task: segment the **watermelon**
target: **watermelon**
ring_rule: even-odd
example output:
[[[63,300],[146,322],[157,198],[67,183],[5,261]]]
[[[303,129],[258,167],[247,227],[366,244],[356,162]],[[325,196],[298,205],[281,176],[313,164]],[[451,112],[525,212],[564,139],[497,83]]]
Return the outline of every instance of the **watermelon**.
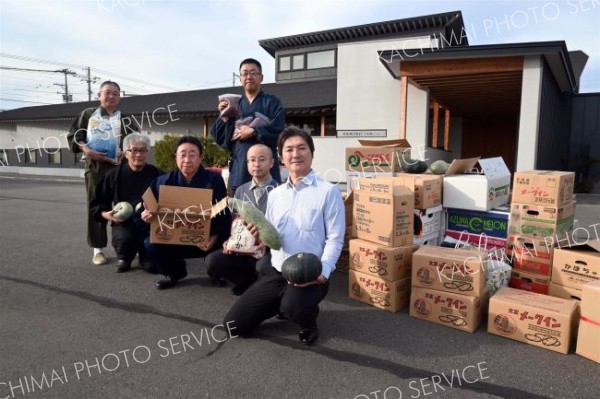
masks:
[[[112,213],[114,217],[120,221],[125,221],[127,220],[132,216],[133,212],[133,207],[128,202],[124,201],[116,204],[112,210]]]
[[[322,274],[322,264],[320,260],[316,255],[309,253],[298,253],[287,258],[282,265],[282,276],[288,281],[294,284],[304,284],[315,280]]]
[[[231,209],[238,214],[244,221],[257,227],[260,240],[268,247],[277,250],[281,249],[281,239],[278,232],[275,228],[265,217],[262,212],[251,203],[234,198],[228,198],[228,204]]]
[[[424,161],[413,159],[410,159],[406,160],[402,160],[401,165],[402,165],[402,169],[407,173],[418,174],[423,173],[428,170],[427,169],[428,167],[426,162]]]

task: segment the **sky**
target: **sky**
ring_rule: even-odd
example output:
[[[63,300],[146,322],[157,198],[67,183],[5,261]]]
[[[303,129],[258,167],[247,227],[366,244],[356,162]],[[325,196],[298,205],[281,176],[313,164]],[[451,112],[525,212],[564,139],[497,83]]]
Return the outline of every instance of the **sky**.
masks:
[[[0,0],[0,110],[59,103],[63,102],[65,73],[55,71],[68,70],[67,85],[74,102],[87,100],[87,66],[93,80],[92,91],[97,94],[99,82],[109,79],[117,81],[126,95],[137,95],[232,86],[240,61],[250,56],[262,62],[265,83],[274,82],[275,60],[258,44],[258,40],[318,31],[461,10],[470,45],[564,40],[569,51],[580,50],[590,56],[581,81],[580,92],[600,92],[600,0],[499,1],[477,0],[464,1],[404,0],[74,0]]]

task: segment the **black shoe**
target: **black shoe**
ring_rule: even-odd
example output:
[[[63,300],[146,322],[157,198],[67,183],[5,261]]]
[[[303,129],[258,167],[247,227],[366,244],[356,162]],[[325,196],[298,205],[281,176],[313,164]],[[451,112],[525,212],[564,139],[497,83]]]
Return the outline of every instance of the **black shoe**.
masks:
[[[304,328],[300,329],[299,334],[299,340],[304,344],[308,346],[308,345],[312,345],[317,339],[319,335],[318,329],[316,326],[312,328]]]
[[[282,312],[278,313],[275,317],[276,318],[279,320],[288,320],[288,317],[283,313]]]
[[[211,284],[214,286],[223,287],[227,285],[227,280],[224,280],[226,279],[220,277],[216,277],[210,276],[211,280]]]
[[[116,273],[122,273],[127,272],[131,270],[131,264],[123,260],[118,260],[117,265]]]
[[[167,274],[166,278],[155,283],[156,288],[159,290],[167,289],[172,287],[176,285],[178,281],[186,277],[187,273],[186,272],[183,276],[179,277],[172,276]]]

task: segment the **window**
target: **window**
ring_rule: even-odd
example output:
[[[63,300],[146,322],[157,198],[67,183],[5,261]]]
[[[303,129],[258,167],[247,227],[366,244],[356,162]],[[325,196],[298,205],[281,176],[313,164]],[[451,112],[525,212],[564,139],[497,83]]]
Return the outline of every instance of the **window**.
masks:
[[[28,149],[26,159],[26,163],[36,164],[37,162],[37,156],[36,149]]]
[[[279,71],[289,71],[291,68],[291,58],[288,56],[284,56],[286,57],[280,57],[279,60]]]
[[[325,51],[313,52],[307,54],[307,64],[306,69],[313,69],[331,67],[335,67],[335,50],[329,50]]]
[[[294,55],[292,59],[292,69],[295,70],[303,69],[305,68],[304,63],[305,55],[303,54],[299,54],[301,55]]]
[[[49,164],[56,164],[60,165],[61,163],[61,150],[59,149],[49,149],[51,150],[47,150]]]

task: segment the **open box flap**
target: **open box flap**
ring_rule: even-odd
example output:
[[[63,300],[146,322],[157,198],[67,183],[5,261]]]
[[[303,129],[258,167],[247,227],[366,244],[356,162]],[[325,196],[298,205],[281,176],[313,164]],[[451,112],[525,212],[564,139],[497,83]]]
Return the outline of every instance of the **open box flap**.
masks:
[[[502,157],[495,157],[491,158],[481,159],[478,161],[485,175],[491,178],[510,175],[510,171],[504,162]]]
[[[572,245],[568,247],[564,247],[560,249],[568,250],[587,251],[592,252],[596,252],[600,253],[600,240],[590,240],[584,244],[576,245]]]
[[[396,139],[394,140],[358,140],[361,146],[368,147],[392,147],[409,148],[411,147],[408,141],[404,139]]]
[[[479,157],[475,157],[477,158],[457,159],[453,160],[448,170],[443,176],[450,176],[456,174],[470,173],[480,159]]]
[[[150,187],[149,186],[142,196],[145,208],[146,209],[151,212],[156,212],[158,208],[158,204],[156,199]]]

